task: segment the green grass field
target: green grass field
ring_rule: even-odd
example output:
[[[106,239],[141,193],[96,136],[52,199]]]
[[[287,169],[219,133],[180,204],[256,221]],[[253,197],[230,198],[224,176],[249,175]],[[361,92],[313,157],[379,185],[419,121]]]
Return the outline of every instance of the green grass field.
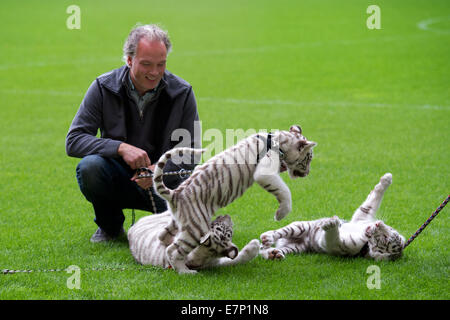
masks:
[[[392,172],[395,181],[386,194],[379,212],[383,220],[409,238],[450,192],[449,152],[450,80],[450,3],[446,0],[306,1],[145,1],[12,1],[2,3],[0,13],[0,91],[1,95],[0,122],[0,269],[52,269],[78,265],[81,269],[81,289],[69,289],[66,284],[69,275],[65,272],[0,275],[0,299],[449,299],[449,207],[445,208],[424,232],[406,250],[403,258],[395,262],[381,262],[316,255],[292,255],[281,261],[266,261],[259,257],[246,265],[202,271],[194,276],[181,276],[170,270],[148,267],[144,269],[133,261],[126,242],[91,244],[88,239],[96,229],[91,206],[80,193],[75,177],[75,168],[79,160],[65,156],[65,135],[88,86],[97,76],[121,65],[122,43],[135,23],[161,23],[171,36],[174,48],[168,59],[168,69],[191,83],[195,92],[204,131],[215,128],[224,133],[226,129],[288,129],[291,124],[300,124],[307,138],[318,142],[310,176],[293,181],[283,175],[293,194],[293,211],[279,223],[272,219],[277,207],[276,199],[257,186],[252,187],[245,195],[220,212],[232,215],[235,225],[234,242],[240,247],[267,230],[281,227],[291,222],[335,215],[348,219],[385,172]],[[81,30],[66,29],[66,7],[75,3],[81,7]],[[368,30],[366,7],[375,3],[381,8],[381,30]],[[381,269],[381,289],[368,289],[366,269],[373,264]],[[110,268],[123,267],[126,271],[88,271],[87,268]],[[131,213],[128,209],[125,229],[131,225]],[[138,211],[138,219],[147,213]]]

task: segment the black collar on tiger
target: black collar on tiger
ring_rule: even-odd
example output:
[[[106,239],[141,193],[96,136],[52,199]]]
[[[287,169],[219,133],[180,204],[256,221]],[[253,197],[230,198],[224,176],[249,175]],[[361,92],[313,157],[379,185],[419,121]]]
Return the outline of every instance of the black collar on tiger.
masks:
[[[369,252],[369,247],[368,242],[366,242],[358,254],[355,255],[358,257],[365,257]]]
[[[259,151],[257,154],[257,164],[258,164],[260,160],[272,147],[272,140],[273,134],[270,132],[269,132],[266,140],[262,139],[262,138],[259,134],[257,134],[257,138],[261,139],[265,144],[266,146],[261,153]],[[279,156],[280,156],[280,160],[283,160],[285,155],[283,151],[278,146]],[[258,144],[257,150],[259,150],[259,146]],[[257,143],[259,144],[259,139]]]

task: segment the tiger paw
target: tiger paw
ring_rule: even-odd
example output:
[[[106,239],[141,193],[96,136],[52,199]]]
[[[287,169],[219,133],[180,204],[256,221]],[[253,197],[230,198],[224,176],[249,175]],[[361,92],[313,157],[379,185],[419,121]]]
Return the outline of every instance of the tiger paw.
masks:
[[[340,223],[339,217],[335,216],[334,217],[326,219],[322,222],[321,228],[325,231],[327,231],[337,227],[339,227]]]
[[[279,221],[283,219],[292,209],[292,207],[290,203],[286,204],[280,204],[280,205],[274,217],[275,221]]]
[[[261,247],[264,248],[270,248],[274,243],[273,231],[269,231],[262,234],[261,233],[260,239],[262,244]]]
[[[198,272],[195,270],[191,269],[185,264],[180,260],[176,260],[176,261],[172,263],[169,261],[171,268],[175,270],[179,274],[195,274]]]
[[[178,274],[182,274],[191,275],[198,273],[197,272],[196,270],[188,269],[179,269],[181,270],[177,270]]]
[[[387,173],[381,177],[380,180],[380,184],[375,187],[376,191],[378,189],[382,189],[380,191],[384,190],[391,185],[392,181],[392,175],[391,173]]]
[[[249,261],[258,256],[259,253],[260,243],[257,239],[253,239],[239,252],[239,256],[241,256],[243,257],[243,261]]]
[[[166,246],[170,246],[168,245],[172,244],[174,238],[170,233],[168,230],[164,229],[165,230],[161,231],[158,237],[158,239]]]
[[[243,248],[243,252],[245,249],[245,251],[254,254],[252,253],[257,252],[259,251],[260,243],[257,239],[253,239]]]
[[[267,250],[267,259],[272,260],[281,260],[285,258],[284,254],[278,249],[274,248]]]

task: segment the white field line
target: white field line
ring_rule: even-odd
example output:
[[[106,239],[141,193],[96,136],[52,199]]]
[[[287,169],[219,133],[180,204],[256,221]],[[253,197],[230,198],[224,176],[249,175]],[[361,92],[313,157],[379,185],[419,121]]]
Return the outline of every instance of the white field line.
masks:
[[[312,47],[317,47],[325,45],[331,45],[342,46],[375,43],[393,42],[407,39],[420,38],[426,37],[427,36],[416,32],[415,34],[383,37],[370,37],[364,39],[340,40],[328,40],[308,42],[290,43],[284,43],[273,45],[255,47],[243,48],[219,49],[209,50],[187,51],[178,53],[174,52],[177,56],[217,55],[240,54],[251,53],[249,54],[258,53],[263,53],[275,51],[281,51],[285,49],[298,49]]]
[[[286,105],[308,107],[315,106],[319,107],[323,106],[328,107],[353,107],[376,108],[383,108],[406,107],[416,109],[445,110],[450,110],[450,106],[444,106],[425,104],[426,105],[408,104],[380,103],[372,103],[348,101],[292,101],[275,99],[277,100],[266,99],[262,100],[242,99],[226,98],[204,97],[199,97],[199,101],[235,104],[244,104],[267,105],[275,106],[280,105]]]
[[[117,62],[118,65],[123,64],[120,57],[103,57],[98,59],[91,58],[87,59],[86,58],[69,60],[67,61],[55,60],[51,62],[46,61],[26,62],[19,64],[6,64],[0,65],[0,71],[18,68],[38,68],[42,67],[63,66],[86,65],[97,64],[101,62]]]
[[[47,90],[33,89],[29,90],[17,89],[0,89],[0,93],[4,94],[19,95],[31,95],[62,96],[74,96],[83,97],[85,93],[81,92],[64,91],[52,90]]]
[[[284,43],[273,45],[255,47],[222,49],[202,50],[181,51],[179,52],[175,51],[170,54],[181,57],[192,56],[219,55],[248,54],[274,52],[291,49],[292,50],[311,47],[317,47],[325,45],[331,45],[342,46],[363,44],[370,43],[379,43],[398,41],[404,40],[408,38],[419,38],[427,36],[421,33],[416,33],[416,34],[392,36],[388,37],[371,38],[351,40],[328,40],[308,42],[290,43]],[[85,58],[68,60],[64,61],[53,59],[53,61],[35,61],[25,62],[21,64],[0,64],[0,71],[21,68],[40,68],[44,67],[90,65],[105,62],[116,62],[118,66],[124,64],[119,55],[114,57]]]
[[[450,29],[446,29],[438,28],[434,25],[438,23],[443,22],[450,21],[450,17],[434,17],[436,18],[432,18],[421,21],[417,23],[417,27],[422,30],[436,32],[436,33],[445,34],[450,34]]]
[[[405,107],[415,109],[444,110],[450,110],[450,106],[442,105],[434,105],[426,104],[422,105],[401,103],[403,104],[387,103],[376,103],[347,101],[311,101],[291,100],[269,99],[241,99],[231,98],[209,97],[196,97],[199,102],[207,103],[209,102],[225,104],[252,105],[260,105],[279,106],[283,105],[305,107],[352,107],[375,108],[386,108]],[[36,95],[59,96],[79,97],[80,99],[84,96],[84,92],[67,91],[47,90],[31,89],[33,90],[7,89],[0,89],[0,94],[23,95]]]

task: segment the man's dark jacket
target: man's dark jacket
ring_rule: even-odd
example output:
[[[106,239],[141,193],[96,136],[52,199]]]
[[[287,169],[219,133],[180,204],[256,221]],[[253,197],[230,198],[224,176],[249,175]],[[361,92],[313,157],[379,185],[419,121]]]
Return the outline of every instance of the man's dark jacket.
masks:
[[[193,147],[197,148],[201,147],[201,137],[196,102],[191,85],[182,79],[166,71],[156,92],[145,108],[144,114],[140,115],[137,106],[128,93],[128,79],[129,69],[126,65],[100,76],[91,84],[70,127],[66,140],[66,151],[69,156],[80,157],[95,154],[107,157],[118,157],[118,147],[123,142],[129,143],[146,151],[152,163],[156,163],[161,155],[168,150],[176,146]],[[164,171],[173,171],[180,169],[172,163],[168,163]],[[169,187],[177,184],[177,179],[168,179],[163,179]],[[177,132],[172,138],[172,133],[177,129],[185,129]],[[96,137],[99,128],[100,130],[100,138]],[[188,169],[193,166],[183,166]],[[193,129],[198,124],[197,130]]]

